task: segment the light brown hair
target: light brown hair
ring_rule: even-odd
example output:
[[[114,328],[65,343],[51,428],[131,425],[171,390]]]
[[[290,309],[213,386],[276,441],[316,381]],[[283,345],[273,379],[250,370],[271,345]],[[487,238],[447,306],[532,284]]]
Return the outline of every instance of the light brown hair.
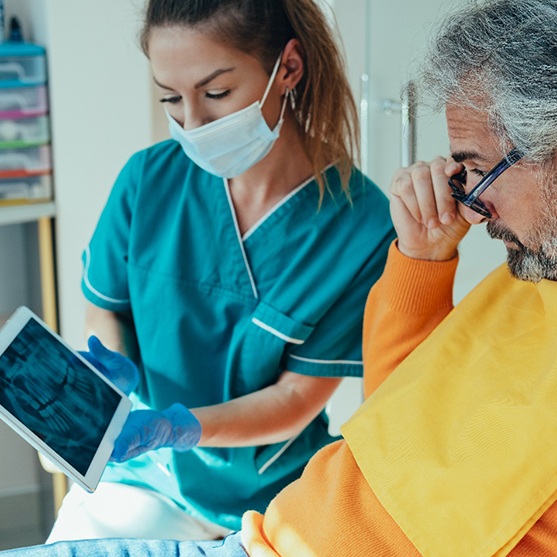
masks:
[[[322,174],[325,167],[333,163],[339,170],[342,185],[347,195],[349,179],[359,151],[359,135],[358,114],[346,74],[343,55],[325,15],[313,0],[149,0],[140,39],[143,50],[148,57],[149,34],[152,28],[175,26],[194,27],[243,52],[257,56],[270,76],[275,61],[289,40],[295,38],[300,42],[304,64],[304,75],[296,88],[296,106],[294,112],[306,152],[311,162],[320,190],[322,199],[326,186]]]

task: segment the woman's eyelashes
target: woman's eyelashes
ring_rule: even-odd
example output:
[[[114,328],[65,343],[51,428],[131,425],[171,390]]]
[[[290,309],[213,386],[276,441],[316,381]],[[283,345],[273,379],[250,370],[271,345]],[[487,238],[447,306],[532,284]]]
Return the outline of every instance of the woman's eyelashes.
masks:
[[[205,97],[212,100],[219,100],[224,98],[230,95],[231,91],[230,89],[222,91],[216,92],[211,92],[209,91],[205,92]],[[182,101],[182,96],[178,95],[174,95],[172,96],[164,97],[158,100],[162,103],[176,104]]]
[[[182,99],[182,97],[177,95],[176,96],[164,97],[158,100],[162,103],[166,103],[175,104],[179,103]]]
[[[230,89],[219,92],[211,92],[207,91],[205,94],[206,97],[210,99],[216,100],[221,99],[226,97],[231,93]]]

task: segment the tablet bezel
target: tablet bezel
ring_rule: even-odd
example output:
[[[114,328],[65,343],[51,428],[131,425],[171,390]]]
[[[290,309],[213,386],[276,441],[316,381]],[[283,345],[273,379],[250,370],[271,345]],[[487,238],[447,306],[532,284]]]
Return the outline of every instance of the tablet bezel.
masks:
[[[92,365],[43,322],[39,317],[26,306],[20,306],[0,330],[0,359],[29,321],[33,320],[46,331],[54,343],[60,343],[81,361],[85,367],[89,369],[104,381],[121,398],[107,428],[97,448],[85,476],[75,468],[51,447],[40,438],[6,408],[0,403],[0,418],[57,467],[88,492],[94,492],[98,484],[112,452],[114,443],[123,426],[131,408],[131,403],[129,398]]]

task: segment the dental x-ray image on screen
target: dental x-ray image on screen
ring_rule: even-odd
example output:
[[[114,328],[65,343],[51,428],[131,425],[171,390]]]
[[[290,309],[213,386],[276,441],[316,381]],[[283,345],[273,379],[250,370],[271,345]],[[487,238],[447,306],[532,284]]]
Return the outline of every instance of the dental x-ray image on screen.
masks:
[[[82,362],[80,358],[58,341],[41,325],[35,319],[30,319],[0,357],[0,404],[80,473],[85,476],[121,400],[122,396]]]

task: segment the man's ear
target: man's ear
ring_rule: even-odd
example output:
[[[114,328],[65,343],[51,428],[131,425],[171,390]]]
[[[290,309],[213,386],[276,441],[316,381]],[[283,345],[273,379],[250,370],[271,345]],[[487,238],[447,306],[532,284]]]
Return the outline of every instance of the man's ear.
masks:
[[[293,90],[302,78],[304,73],[304,64],[301,45],[297,39],[291,39],[284,48],[281,59],[281,65],[278,73],[278,77],[280,86],[280,94],[283,95],[286,93],[286,89]]]

